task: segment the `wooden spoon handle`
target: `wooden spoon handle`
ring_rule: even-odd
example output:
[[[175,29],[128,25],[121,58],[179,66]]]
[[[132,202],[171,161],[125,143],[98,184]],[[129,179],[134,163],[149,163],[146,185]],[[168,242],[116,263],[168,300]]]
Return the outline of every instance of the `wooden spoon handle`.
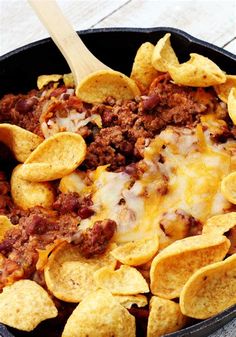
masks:
[[[51,0],[46,2],[38,0],[28,0],[29,3],[35,11],[41,21],[45,27],[48,31],[51,37],[65,58],[73,74],[75,81],[76,85],[85,77],[91,73],[95,71],[109,68],[97,59],[87,48],[62,13],[55,0]]]

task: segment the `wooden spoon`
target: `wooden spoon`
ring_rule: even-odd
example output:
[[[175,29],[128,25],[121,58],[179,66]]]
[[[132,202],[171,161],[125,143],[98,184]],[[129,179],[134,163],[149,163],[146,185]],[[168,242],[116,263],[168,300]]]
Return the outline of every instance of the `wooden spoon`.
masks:
[[[134,81],[125,75],[117,71],[111,69],[101,62],[89,51],[60,10],[55,0],[46,1],[36,0],[28,0],[49,33],[55,43],[58,47],[65,58],[72,72],[75,81],[76,89],[76,95],[82,100],[89,103],[102,103],[109,95],[117,99],[132,99],[136,96],[140,95],[140,90]]]
[[[110,68],[97,59],[87,48],[82,41],[71,25],[65,17],[58,6],[55,0],[46,1],[36,0],[28,0],[29,4],[30,4],[49,33],[54,42],[57,46],[65,58],[73,74],[74,79],[76,85],[84,78],[91,73],[99,70],[110,69]]]

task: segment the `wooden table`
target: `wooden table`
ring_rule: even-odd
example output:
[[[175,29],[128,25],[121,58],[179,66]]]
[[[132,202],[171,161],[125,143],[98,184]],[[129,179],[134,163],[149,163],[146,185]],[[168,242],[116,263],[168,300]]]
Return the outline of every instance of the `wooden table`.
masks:
[[[89,0],[85,1],[73,0],[57,0],[66,15],[77,30],[90,28],[113,27],[149,27],[166,26],[179,28],[191,34],[196,37],[207,41],[236,54],[236,0],[204,0],[183,1],[163,0]],[[43,38],[49,36],[41,24],[26,1],[27,0],[0,0],[0,55],[26,44]],[[236,337],[236,319],[214,334],[209,337]],[[46,2],[51,0],[40,0]]]
[[[164,26],[175,27],[184,30],[196,37],[207,41],[224,48],[232,53],[236,53],[236,0],[178,0],[176,1],[170,0],[82,0],[57,0],[66,16],[70,19],[76,30],[91,28],[110,27],[147,27]],[[0,0],[0,55],[33,41],[41,39],[48,36],[48,34],[34,14],[26,0]],[[39,0],[46,2],[51,0]]]

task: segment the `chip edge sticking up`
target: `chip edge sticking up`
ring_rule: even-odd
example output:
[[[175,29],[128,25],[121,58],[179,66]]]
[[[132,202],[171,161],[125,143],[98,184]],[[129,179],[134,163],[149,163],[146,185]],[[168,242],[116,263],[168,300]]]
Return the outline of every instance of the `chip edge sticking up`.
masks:
[[[23,179],[33,182],[41,182],[59,179],[73,172],[83,161],[85,159],[87,146],[82,136],[78,134],[70,132],[59,132],[44,140],[30,155],[22,166],[19,172],[19,176]],[[63,142],[64,147],[59,146]],[[65,143],[65,138],[68,141]]]
[[[196,260],[196,252],[199,251],[201,259],[198,264],[193,267],[198,269],[208,264],[223,260],[230,247],[230,241],[225,236],[221,235],[217,236],[209,234],[204,234],[190,237],[184,239],[178,240],[162,250],[152,261],[150,272],[150,286],[152,294],[168,299],[173,299],[179,297],[182,289],[187,280],[196,270],[192,270],[193,264],[189,262]],[[180,261],[189,261],[187,265],[191,266],[186,275],[186,268],[185,270],[185,274],[180,274],[181,271],[180,266]],[[177,283],[176,280],[177,275],[175,274],[175,285],[173,285],[173,276],[176,271],[168,265],[173,263],[176,262],[175,269],[178,268],[178,276],[182,276]],[[205,251],[213,248],[215,255],[211,257],[209,253]],[[164,273],[163,261],[167,263],[167,271]],[[168,274],[172,275],[171,281],[167,281]],[[186,256],[185,260],[180,260],[182,256]],[[161,264],[162,268],[161,273],[159,269]],[[205,261],[204,256],[206,256],[208,260]],[[194,243],[194,246],[190,245]]]
[[[121,73],[117,71],[111,70],[101,70],[92,73],[83,79],[78,85],[76,89],[76,96],[85,102],[90,103],[103,103],[107,97],[111,96],[116,99],[132,99],[140,95],[140,91],[136,83],[132,79]]]
[[[154,49],[152,57],[152,64],[155,69],[161,72],[168,72],[168,66],[171,64],[175,66],[179,65],[179,62],[177,57],[171,45],[170,39],[171,37],[171,33],[167,33],[160,39],[159,39]]]
[[[107,291],[102,289],[93,292],[82,300],[75,309],[72,314],[68,319],[63,331],[62,337],[73,337],[71,336],[82,337],[86,336],[93,337],[105,336],[130,337],[136,337],[135,318]],[[101,311],[104,315],[100,316]]]
[[[181,312],[186,316],[198,319],[206,319],[211,317],[221,312],[226,309],[232,305],[236,304],[236,253],[225,259],[225,260],[211,264],[201,268],[194,273],[189,279],[184,286],[182,291],[180,295],[180,304]],[[189,296],[186,302],[186,296],[189,295],[193,298],[195,296],[198,303],[200,303],[200,296],[199,291],[195,291],[198,289],[201,291],[205,291],[206,287],[206,282],[208,282],[209,277],[206,275],[215,275],[219,278],[219,273],[222,272],[222,269],[227,276],[232,276],[234,284],[235,292],[231,291],[228,294],[227,305],[222,305],[222,297],[225,293],[224,291],[217,295],[221,304],[220,308],[216,309],[216,304],[214,301],[214,294],[207,295],[208,303],[203,305],[208,311],[204,313],[202,307],[197,313],[196,309],[196,305],[194,305],[193,300],[190,304]],[[214,292],[217,288],[217,285],[224,288],[225,280],[220,279],[216,284],[216,280],[213,284]],[[192,290],[191,288],[198,280],[199,282],[198,288]],[[212,304],[213,310],[209,311],[209,304]],[[231,268],[232,264],[234,264],[234,268]],[[228,268],[228,272],[223,270]],[[229,286],[227,283],[227,287],[229,290]]]

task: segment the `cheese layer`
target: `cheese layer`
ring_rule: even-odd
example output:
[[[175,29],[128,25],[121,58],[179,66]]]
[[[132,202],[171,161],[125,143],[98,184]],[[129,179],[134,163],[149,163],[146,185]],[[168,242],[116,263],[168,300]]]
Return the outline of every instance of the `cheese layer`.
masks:
[[[94,171],[87,172],[87,180],[83,172],[74,172],[61,180],[60,186],[61,192],[77,192],[81,195],[92,194],[95,214],[90,218],[81,221],[80,228],[91,227],[96,220],[111,219],[117,222],[118,228],[116,238],[118,243],[140,239],[146,237],[152,237],[154,233],[160,233],[160,219],[165,215],[180,209],[188,213],[203,223],[213,215],[224,212],[231,206],[220,192],[220,185],[222,178],[232,170],[232,146],[236,149],[236,144],[217,145],[210,140],[210,129],[212,124],[217,128],[217,122],[210,118],[193,128],[184,128],[168,127],[157,136],[145,150],[144,158],[141,163],[144,172],[136,180],[126,172],[107,172],[107,166],[99,167]],[[203,123],[205,131],[203,132]],[[88,185],[88,176],[90,181]]]

